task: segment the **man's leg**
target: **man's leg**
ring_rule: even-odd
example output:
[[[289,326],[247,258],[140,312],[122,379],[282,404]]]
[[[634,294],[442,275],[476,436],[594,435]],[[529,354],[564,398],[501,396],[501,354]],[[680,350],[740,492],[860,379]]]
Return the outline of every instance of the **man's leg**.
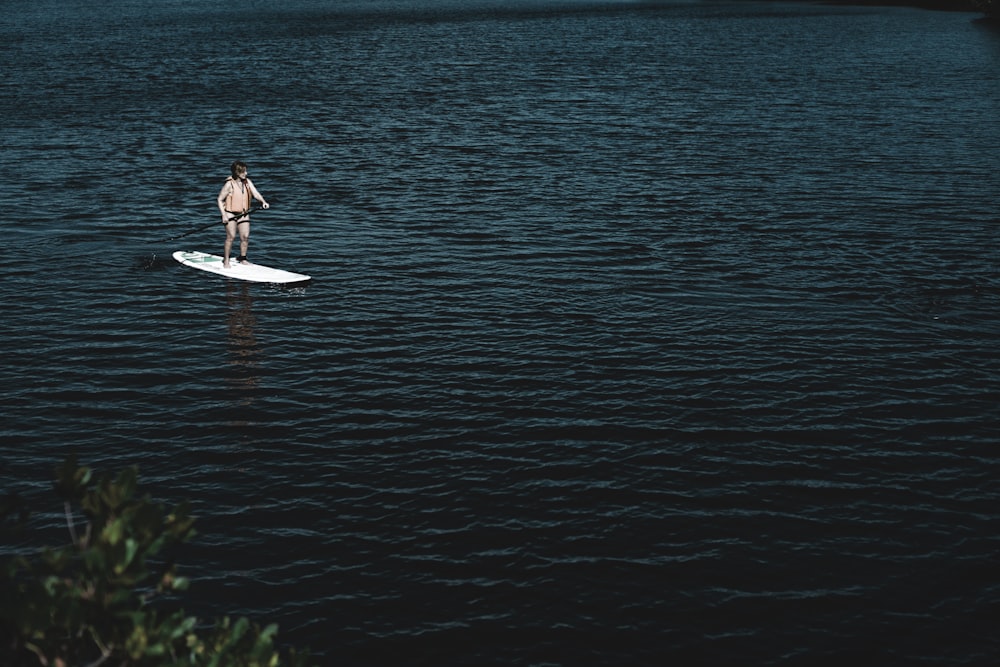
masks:
[[[233,220],[226,223],[226,237],[224,245],[223,260],[223,264],[224,268],[230,268],[230,257],[231,247],[236,235],[236,224]]]
[[[240,245],[240,256],[245,258],[247,254],[250,229],[250,225],[249,221],[239,223]]]

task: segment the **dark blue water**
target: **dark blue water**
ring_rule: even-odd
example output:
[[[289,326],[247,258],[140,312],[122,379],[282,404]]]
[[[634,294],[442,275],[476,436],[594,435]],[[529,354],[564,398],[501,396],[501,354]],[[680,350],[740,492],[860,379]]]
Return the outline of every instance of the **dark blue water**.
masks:
[[[234,613],[280,623],[283,640],[308,646],[328,665],[992,664],[997,659],[1000,537],[1000,256],[997,226],[1000,33],[967,14],[783,3],[392,0],[249,2],[12,0],[0,20],[0,313],[0,482],[35,501],[41,522],[60,509],[45,492],[52,467],[71,451],[102,472],[137,463],[148,490],[163,501],[193,500],[202,533],[180,559],[195,581],[190,606],[207,615]],[[214,199],[233,159],[243,159],[273,208],[254,217],[250,259],[314,276],[311,285],[292,289],[234,283],[180,266],[169,257],[175,249],[222,250]]]

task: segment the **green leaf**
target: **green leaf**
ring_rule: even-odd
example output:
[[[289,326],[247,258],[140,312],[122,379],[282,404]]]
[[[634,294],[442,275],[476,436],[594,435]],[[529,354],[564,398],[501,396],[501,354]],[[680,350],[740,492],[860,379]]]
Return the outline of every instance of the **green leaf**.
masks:
[[[56,595],[61,583],[61,579],[56,576],[48,576],[43,581],[44,590],[48,595],[53,597]]]
[[[272,623],[267,626],[260,634],[260,639],[269,641],[273,641],[273,638],[277,635],[278,631],[278,625]]]
[[[116,545],[122,540],[124,529],[123,521],[119,519],[115,519],[104,526],[101,535],[104,542],[112,546]]]
[[[124,563],[126,566],[132,563],[138,551],[139,546],[136,540],[132,538],[127,538],[125,542],[126,549]]]
[[[233,627],[230,643],[234,644],[242,638],[250,628],[250,621],[245,617],[240,617]]]
[[[148,644],[148,640],[144,626],[136,626],[130,636],[126,641],[125,648],[130,657],[134,660],[141,658],[146,651]]]

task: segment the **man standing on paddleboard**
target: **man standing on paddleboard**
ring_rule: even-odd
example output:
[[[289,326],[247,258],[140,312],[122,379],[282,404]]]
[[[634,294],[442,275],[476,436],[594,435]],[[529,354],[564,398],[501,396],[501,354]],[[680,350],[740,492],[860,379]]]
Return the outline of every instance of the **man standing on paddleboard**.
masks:
[[[248,263],[247,256],[250,227],[249,213],[253,198],[261,202],[261,208],[268,209],[269,205],[247,176],[247,165],[241,161],[234,161],[231,166],[231,176],[227,179],[218,196],[218,204],[226,230],[226,239],[224,244],[223,261],[224,268],[230,268],[230,250],[238,231],[240,239],[240,254],[236,260],[242,263]]]

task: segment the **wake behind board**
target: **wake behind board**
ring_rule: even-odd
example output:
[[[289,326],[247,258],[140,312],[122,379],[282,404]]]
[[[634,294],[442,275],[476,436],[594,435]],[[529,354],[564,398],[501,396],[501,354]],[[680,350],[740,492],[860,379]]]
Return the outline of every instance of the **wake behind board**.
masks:
[[[190,267],[232,278],[254,282],[278,284],[298,283],[311,280],[310,276],[296,273],[252,263],[242,264],[231,258],[231,265],[228,269],[223,267],[223,257],[209,254],[198,251],[175,251],[172,256],[180,263]]]

